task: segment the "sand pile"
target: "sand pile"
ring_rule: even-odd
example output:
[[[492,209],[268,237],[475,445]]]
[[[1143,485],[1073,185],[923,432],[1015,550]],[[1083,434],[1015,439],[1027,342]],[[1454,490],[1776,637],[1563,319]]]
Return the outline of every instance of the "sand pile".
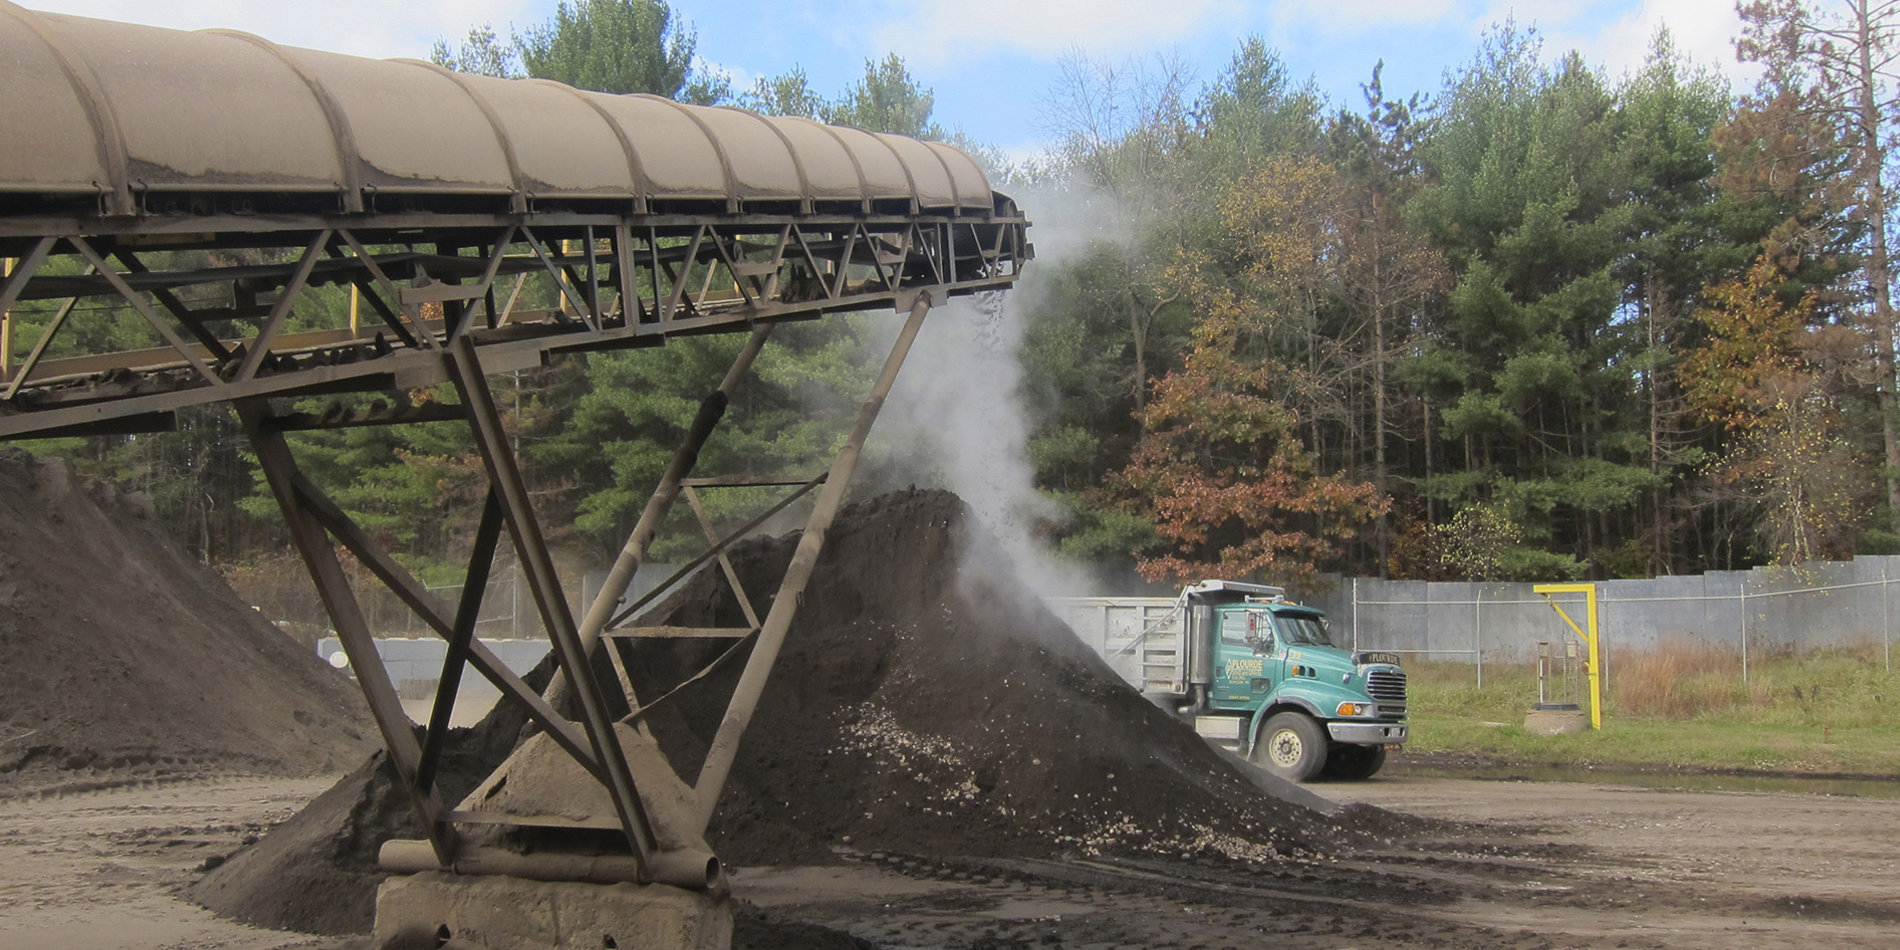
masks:
[[[155,522],[148,501],[78,477],[65,461],[39,460],[19,450],[0,449],[0,668],[7,678],[0,694],[0,786],[16,790],[110,780],[113,775],[184,775],[209,769],[295,775],[340,770],[360,760],[375,734],[353,685],[241,602],[221,579],[188,556]]]
[[[1187,728],[1137,696],[1043,607],[952,494],[911,491],[876,498],[842,512],[746,741],[709,841],[733,865],[828,861],[835,846],[930,855],[1046,856],[1097,853],[1204,855],[1271,861],[1278,855],[1333,850],[1343,833],[1322,818],[1260,793]],[[375,848],[408,817],[386,774],[363,770],[203,882],[195,894],[215,909],[255,922],[333,932],[367,930]],[[683,775],[694,776],[740,666],[734,663],[662,704],[650,724]],[[659,607],[654,623],[737,627],[744,623],[721,578],[707,573]],[[639,649],[636,674],[643,697],[656,698],[725,646],[661,641]],[[796,543],[796,535],[747,542],[731,556],[761,616]],[[464,735],[465,777],[479,760],[498,765],[518,720],[503,714]],[[300,875],[319,862],[339,872],[318,887]]]

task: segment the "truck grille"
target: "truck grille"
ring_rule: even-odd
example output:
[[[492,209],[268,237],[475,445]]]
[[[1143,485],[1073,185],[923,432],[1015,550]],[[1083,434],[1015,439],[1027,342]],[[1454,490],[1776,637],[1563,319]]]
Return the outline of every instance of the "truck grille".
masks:
[[[1378,703],[1380,716],[1404,716],[1406,712],[1406,676],[1403,671],[1382,669],[1369,672],[1366,677],[1367,692]]]

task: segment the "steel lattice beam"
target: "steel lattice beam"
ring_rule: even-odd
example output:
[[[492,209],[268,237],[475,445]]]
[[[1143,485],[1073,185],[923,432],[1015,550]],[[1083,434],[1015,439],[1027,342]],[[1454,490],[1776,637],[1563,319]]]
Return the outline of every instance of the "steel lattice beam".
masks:
[[[0,304],[59,299],[146,323],[162,345],[155,349],[48,357],[50,343],[76,338],[70,303],[49,324],[25,362],[0,368],[0,439],[45,436],[237,399],[410,388],[445,381],[448,373],[433,354],[467,336],[493,371],[536,365],[558,353],[655,345],[674,335],[719,332],[849,310],[903,308],[924,288],[948,296],[1009,287],[1028,254],[1023,219],[1011,215],[931,222],[914,218],[710,220],[638,227],[626,219],[550,224],[513,222],[482,228],[441,221],[419,234],[349,226],[198,236],[184,250],[237,250],[281,259],[273,265],[149,267],[122,234],[55,234],[32,241],[0,291]],[[326,286],[361,287],[382,325],[289,334],[281,326],[308,289]],[[533,276],[550,284],[565,306],[535,313],[506,313],[495,304],[494,281],[503,274]],[[189,287],[219,293],[225,299],[191,308],[177,293]],[[229,330],[215,337],[206,330],[213,323]]]

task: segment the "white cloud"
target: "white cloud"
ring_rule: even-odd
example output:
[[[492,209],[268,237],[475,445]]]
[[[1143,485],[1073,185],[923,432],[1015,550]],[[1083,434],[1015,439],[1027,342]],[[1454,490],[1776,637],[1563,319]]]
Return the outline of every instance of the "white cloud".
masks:
[[[1276,4],[1275,19],[1282,29],[1308,25],[1329,36],[1347,36],[1395,26],[1425,26],[1457,15],[1465,4],[1459,0],[1332,0],[1324,3],[1293,2]]]
[[[735,66],[722,61],[711,60],[701,56],[695,58],[693,68],[698,75],[707,76],[722,74],[726,76],[735,95],[741,93],[750,91],[759,80],[769,78],[762,72],[743,66]]]
[[[1043,161],[1048,158],[1049,146],[1042,138],[992,146],[1002,155],[1005,161],[1017,168],[1021,168],[1031,163]]]
[[[1139,0],[920,0],[886,9],[903,11],[898,18],[877,28],[871,38],[874,48],[898,52],[909,61],[941,66],[952,57],[969,58],[1002,49],[1047,59],[1076,46],[1096,55],[1113,55],[1162,47],[1205,30],[1212,22],[1245,20],[1246,4],[1238,0],[1174,0],[1170,4]]]
[[[1733,42],[1741,26],[1733,0],[1421,0],[1417,5],[1379,0],[1336,0],[1328,6],[1304,9],[1302,19],[1338,34],[1352,23],[1365,23],[1365,28],[1452,23],[1462,24],[1474,40],[1486,31],[1509,20],[1520,30],[1534,29],[1543,42],[1544,54],[1552,62],[1574,49],[1613,79],[1641,68],[1659,27],[1667,26],[1677,51],[1696,64],[1718,70],[1739,86],[1753,81],[1759,69],[1735,61]]]
[[[1733,41],[1742,27],[1732,0],[1644,0],[1638,9],[1623,16],[1598,35],[1598,49],[1589,52],[1615,75],[1639,68],[1659,27],[1666,25],[1678,50],[1697,63],[1716,68],[1734,77],[1743,74],[1734,55]]]
[[[1553,58],[1575,48],[1586,61],[1603,68],[1612,80],[1641,69],[1659,28],[1667,27],[1677,51],[1695,64],[1717,70],[1739,86],[1754,81],[1758,68],[1735,61],[1733,42],[1741,25],[1732,0],[1625,0],[1619,3],[1599,4],[1582,17],[1577,8],[1565,7],[1562,15],[1554,19],[1526,17],[1520,8],[1519,25],[1535,24],[1545,39],[1545,52]]]
[[[490,21],[503,34],[511,24],[525,26],[544,19],[552,2],[536,0],[266,0],[26,0],[29,7],[50,12],[182,29],[228,28],[253,33],[280,44],[377,57],[424,57],[437,37],[460,40],[471,26]]]
[[[1595,11],[1600,11],[1606,4],[1605,0],[1489,0],[1471,21],[1480,28],[1513,19],[1520,28],[1535,25],[1542,31],[1564,28],[1568,24],[1588,18]]]

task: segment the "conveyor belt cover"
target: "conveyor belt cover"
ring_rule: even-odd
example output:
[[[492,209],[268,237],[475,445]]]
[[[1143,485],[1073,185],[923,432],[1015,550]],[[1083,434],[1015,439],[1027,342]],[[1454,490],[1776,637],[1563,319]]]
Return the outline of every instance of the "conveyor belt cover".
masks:
[[[220,30],[188,32],[31,11],[0,0],[0,81],[10,105],[0,115],[0,193],[100,196],[108,215],[138,214],[140,195],[239,192],[261,195],[335,195],[343,210],[360,210],[381,194],[450,194],[504,197],[520,210],[540,201],[624,199],[661,207],[670,201],[865,203],[904,201],[919,209],[991,211],[994,198],[976,162],[951,146],[733,109],[689,106],[652,96],[604,96],[541,80],[507,80],[453,73],[420,61],[368,59],[277,45],[248,34]]]

